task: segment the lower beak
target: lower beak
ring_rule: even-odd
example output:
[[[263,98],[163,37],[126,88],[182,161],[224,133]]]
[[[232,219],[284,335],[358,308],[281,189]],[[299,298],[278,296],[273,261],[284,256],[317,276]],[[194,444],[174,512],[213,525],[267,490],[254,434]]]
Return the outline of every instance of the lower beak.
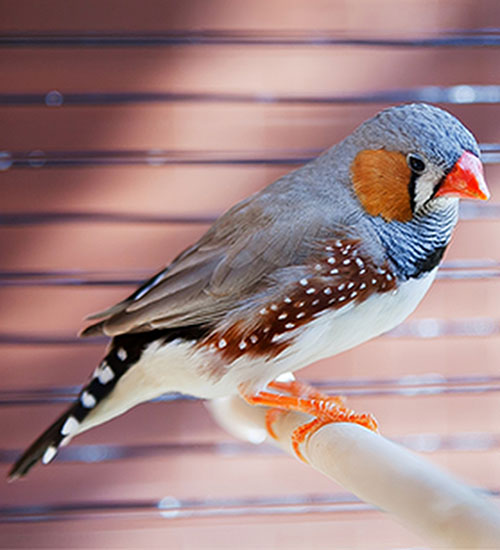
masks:
[[[484,178],[483,166],[480,160],[473,154],[469,152],[464,152],[447,176],[439,188],[435,195],[437,197],[441,196],[446,197],[455,197],[472,199],[487,200],[491,197]]]

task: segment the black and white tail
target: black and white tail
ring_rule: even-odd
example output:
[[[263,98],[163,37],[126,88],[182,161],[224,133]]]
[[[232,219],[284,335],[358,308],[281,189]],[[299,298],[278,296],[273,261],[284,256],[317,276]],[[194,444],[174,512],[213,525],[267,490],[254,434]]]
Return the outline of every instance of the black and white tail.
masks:
[[[158,330],[142,334],[117,336],[112,342],[109,351],[101,363],[95,370],[90,381],[81,391],[76,401],[26,450],[13,466],[8,476],[10,482],[24,475],[40,460],[44,465],[50,463],[55,457],[60,447],[68,444],[74,436],[92,427],[102,423],[123,412],[130,407],[119,407],[102,415],[99,408],[103,402],[111,393],[122,376],[140,360],[143,351],[147,345],[159,337]]]

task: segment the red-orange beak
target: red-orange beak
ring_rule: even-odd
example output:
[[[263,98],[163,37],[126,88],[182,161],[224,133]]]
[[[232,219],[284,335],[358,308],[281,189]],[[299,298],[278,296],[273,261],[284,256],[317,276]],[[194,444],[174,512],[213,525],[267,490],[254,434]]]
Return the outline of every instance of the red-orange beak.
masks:
[[[435,195],[437,197],[442,196],[486,200],[490,199],[490,194],[484,178],[483,166],[480,160],[473,154],[469,152],[464,152],[444,181]]]

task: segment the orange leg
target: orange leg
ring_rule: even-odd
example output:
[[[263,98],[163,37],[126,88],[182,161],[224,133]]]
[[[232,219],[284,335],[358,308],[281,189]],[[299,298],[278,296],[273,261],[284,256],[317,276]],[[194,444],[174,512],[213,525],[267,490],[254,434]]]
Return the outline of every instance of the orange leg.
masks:
[[[290,382],[275,382],[268,384],[271,388],[289,392],[292,395],[286,395],[264,391],[252,396],[241,395],[250,404],[272,407],[266,414],[266,427],[268,432],[272,437],[277,438],[272,426],[281,413],[291,410],[312,415],[316,418],[296,429],[292,435],[292,446],[297,455],[301,460],[305,461],[299,447],[304,440],[324,425],[333,422],[347,422],[356,423],[374,431],[378,431],[377,421],[369,414],[359,414],[345,406],[342,398],[335,396],[331,397],[323,394],[305,384],[296,381]]]
[[[312,399],[331,400],[340,406],[344,406],[344,399],[340,396],[327,396],[306,383],[296,380],[284,382],[274,380],[276,381],[269,382],[268,387],[298,397],[307,397]],[[272,427],[275,422],[282,414],[286,413],[286,409],[280,408],[270,408],[266,414],[266,428],[269,435],[275,439],[278,439]]]

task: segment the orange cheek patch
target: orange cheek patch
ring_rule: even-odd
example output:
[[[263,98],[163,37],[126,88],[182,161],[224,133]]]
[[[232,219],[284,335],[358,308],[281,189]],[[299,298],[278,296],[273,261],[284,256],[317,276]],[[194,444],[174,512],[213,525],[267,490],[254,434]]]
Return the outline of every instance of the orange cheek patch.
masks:
[[[381,216],[388,221],[396,220],[402,222],[410,221],[412,217],[411,202],[409,191],[411,173],[404,154],[397,152],[383,150],[364,150],[358,153],[351,166],[351,175],[354,189],[366,212],[373,216]]]

